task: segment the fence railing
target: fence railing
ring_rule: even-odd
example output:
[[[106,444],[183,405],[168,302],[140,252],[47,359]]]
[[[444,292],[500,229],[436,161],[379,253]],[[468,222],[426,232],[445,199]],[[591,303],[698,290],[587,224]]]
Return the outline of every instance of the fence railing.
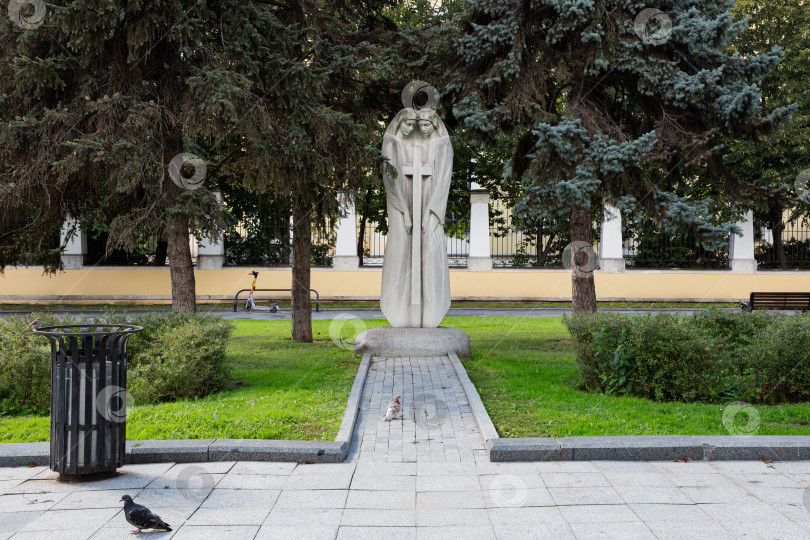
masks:
[[[773,231],[759,227],[754,230],[757,237],[755,243],[755,255],[759,268],[774,270],[784,269],[805,270],[810,269],[810,227],[806,219],[799,220],[786,223],[781,235],[782,247],[781,251],[775,241]]]
[[[624,257],[628,268],[671,269],[711,269],[724,270],[729,268],[730,263],[728,250],[706,250],[694,236],[684,232],[673,234],[665,232],[661,227],[650,220],[646,220],[638,224],[629,224],[624,235]]]

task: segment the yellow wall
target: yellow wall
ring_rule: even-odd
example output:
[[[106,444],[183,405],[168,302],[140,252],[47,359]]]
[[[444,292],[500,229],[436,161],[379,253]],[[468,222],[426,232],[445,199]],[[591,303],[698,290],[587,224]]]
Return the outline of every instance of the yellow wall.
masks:
[[[52,275],[44,275],[41,268],[8,269],[0,277],[0,303],[69,302],[129,302],[162,303],[170,300],[169,270],[162,268],[96,268],[69,270]],[[622,274],[595,273],[598,299],[606,300],[621,299],[712,301],[734,301],[747,298],[751,291],[810,291],[810,272],[763,272],[753,275],[734,274],[730,272],[670,271],[629,271]],[[488,272],[474,272],[460,269],[450,271],[453,299],[544,300],[570,300],[570,274],[564,271],[544,270],[495,270]],[[312,288],[318,290],[322,299],[379,299],[381,270],[376,268],[351,271],[312,269]],[[252,277],[247,274],[254,268],[242,267],[212,271],[196,271],[197,293],[200,301],[232,299],[237,290],[250,286]],[[290,268],[256,268],[260,273],[258,288],[289,288],[291,280]],[[289,293],[268,293],[259,297],[286,298]]]

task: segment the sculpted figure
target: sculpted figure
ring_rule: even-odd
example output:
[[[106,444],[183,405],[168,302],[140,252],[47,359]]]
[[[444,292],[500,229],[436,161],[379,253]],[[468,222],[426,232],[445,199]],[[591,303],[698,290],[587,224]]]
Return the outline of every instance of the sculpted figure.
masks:
[[[452,174],[453,150],[447,130],[435,111],[406,108],[398,112],[384,134],[382,154],[389,159],[383,173],[387,199],[388,231],[382,278],[381,308],[392,327],[438,327],[450,307],[449,273],[444,229],[445,215]]]

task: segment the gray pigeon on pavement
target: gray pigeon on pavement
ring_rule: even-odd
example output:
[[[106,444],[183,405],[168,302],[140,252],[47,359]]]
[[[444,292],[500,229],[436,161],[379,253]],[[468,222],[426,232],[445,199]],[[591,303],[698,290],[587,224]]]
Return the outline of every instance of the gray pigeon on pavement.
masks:
[[[384,416],[384,421],[390,421],[396,418],[401,409],[400,398],[402,397],[398,394],[394,399],[389,405]]]
[[[124,495],[121,499],[124,503],[124,512],[126,520],[132,525],[137,528],[132,534],[140,534],[142,529],[158,529],[168,531],[172,530],[169,525],[163,522],[161,518],[153,513],[147,507],[135,503],[130,495]]]

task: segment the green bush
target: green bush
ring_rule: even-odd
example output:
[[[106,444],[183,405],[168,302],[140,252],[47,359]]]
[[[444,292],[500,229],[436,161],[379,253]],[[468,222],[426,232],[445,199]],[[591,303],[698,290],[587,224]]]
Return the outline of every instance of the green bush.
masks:
[[[30,316],[23,318],[10,317],[6,319],[0,319],[0,414],[44,413],[48,411],[50,400],[50,347],[46,339],[33,333],[28,324],[37,317]],[[51,324],[57,321],[42,316],[42,325]]]
[[[574,340],[576,354],[584,386],[588,390],[610,394],[641,396],[660,401],[666,400],[724,402],[735,399],[755,403],[775,403],[810,399],[810,316],[801,314],[790,316],[761,313],[751,314],[710,309],[691,316],[663,314],[636,316],[602,313],[565,318],[565,322]]]
[[[200,397],[223,390],[229,381],[229,372],[226,361],[226,342],[232,330],[232,324],[216,317],[200,315],[193,316],[173,314],[163,320],[150,316],[134,318],[132,323],[144,327],[144,339],[136,340],[137,334],[129,341],[134,345],[129,351],[131,361],[129,365],[128,390],[137,404],[155,403]]]
[[[227,340],[232,330],[232,324],[209,315],[167,314],[146,314],[129,317],[123,314],[110,312],[90,319],[68,319],[46,314],[35,314],[22,319],[0,319],[0,414],[48,413],[50,401],[50,348],[46,338],[34,334],[28,326],[31,320],[40,317],[42,326],[65,324],[132,324],[144,327],[144,331],[132,336],[128,343],[128,389],[136,403],[153,403],[200,397],[222,390],[227,386],[229,379],[225,350]]]

